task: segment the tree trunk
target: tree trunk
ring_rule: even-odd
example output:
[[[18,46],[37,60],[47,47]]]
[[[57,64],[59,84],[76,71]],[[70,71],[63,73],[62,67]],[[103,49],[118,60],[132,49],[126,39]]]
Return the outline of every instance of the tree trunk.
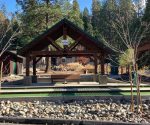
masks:
[[[142,102],[140,92],[140,82],[138,72],[138,66],[139,65],[135,64],[135,69],[136,77],[135,82],[136,80],[137,93],[137,112],[142,111]]]
[[[132,67],[130,65],[129,70],[129,78],[130,82],[131,94],[131,112],[134,112],[134,105],[133,92],[133,85],[132,78],[132,74],[131,70],[132,72]]]
[[[0,90],[1,88],[1,84],[2,78],[3,74],[2,76],[3,72],[3,62],[1,62],[0,67]]]

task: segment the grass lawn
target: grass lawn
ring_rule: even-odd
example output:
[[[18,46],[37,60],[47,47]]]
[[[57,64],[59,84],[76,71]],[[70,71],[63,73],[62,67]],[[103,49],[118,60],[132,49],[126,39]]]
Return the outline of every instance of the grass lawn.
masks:
[[[130,94],[130,92],[100,92],[86,93],[88,92],[82,93],[77,93],[67,92],[65,93],[39,93],[31,94],[33,93],[18,94],[0,94],[0,98],[12,98],[27,97],[62,97],[67,96],[65,97],[70,96],[113,96],[120,95],[129,96]],[[141,92],[141,95],[144,96],[149,96],[150,94],[150,92]],[[134,95],[136,95],[136,92],[134,92]]]

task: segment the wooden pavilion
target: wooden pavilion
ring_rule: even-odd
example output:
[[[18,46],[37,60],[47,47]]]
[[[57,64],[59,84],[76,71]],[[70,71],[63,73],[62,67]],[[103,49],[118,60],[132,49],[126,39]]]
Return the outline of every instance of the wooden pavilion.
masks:
[[[3,67],[2,71],[4,75],[8,75],[15,74],[15,75],[22,74],[23,70],[22,72],[23,66],[23,57],[20,56],[16,54],[16,51],[12,51],[8,50],[4,52],[0,58],[0,65],[2,61],[3,63]]]
[[[75,25],[71,22],[66,19],[64,19],[62,20],[56,24],[39,36],[32,41],[21,49],[20,49],[18,53],[26,58],[26,77],[30,76],[29,67],[30,60],[31,61],[33,61],[33,76],[36,76],[36,65],[40,58],[41,57],[68,57],[66,56],[72,57],[85,56],[92,57],[94,61],[95,69],[95,74],[97,74],[97,71],[98,61],[101,65],[101,74],[104,74],[104,69],[105,57],[109,54],[113,52],[113,50],[107,47],[101,42],[95,39],[80,28]],[[63,37],[63,40],[67,40],[67,36],[71,37],[75,42],[70,45],[64,45],[64,47],[60,47],[55,41],[61,37]],[[85,49],[82,51],[77,50],[74,48],[78,45],[80,45],[84,46]],[[50,45],[52,45],[55,49],[55,51],[49,51],[45,49]]]

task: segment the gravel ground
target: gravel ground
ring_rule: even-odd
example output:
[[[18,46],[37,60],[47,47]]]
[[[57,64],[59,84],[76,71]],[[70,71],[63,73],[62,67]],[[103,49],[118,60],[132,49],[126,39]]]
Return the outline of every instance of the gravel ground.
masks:
[[[62,119],[76,119],[83,120],[81,119],[90,120],[113,121],[131,122],[138,123],[150,123],[150,100],[147,100],[143,102],[143,113],[137,113],[136,109],[135,112],[130,112],[130,103],[123,100],[121,101],[114,101],[110,99],[108,100],[89,100],[65,102],[60,101],[54,102],[42,102],[38,101],[30,102],[21,101],[21,102],[1,101],[0,104],[0,117],[6,116],[10,117],[14,117],[35,118],[41,118]],[[135,104],[135,110],[137,106]]]

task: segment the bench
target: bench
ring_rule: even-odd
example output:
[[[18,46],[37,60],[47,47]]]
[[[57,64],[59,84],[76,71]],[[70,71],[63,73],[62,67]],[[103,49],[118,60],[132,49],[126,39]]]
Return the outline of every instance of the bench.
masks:
[[[78,81],[76,82],[80,83],[80,74],[56,74],[54,75],[55,74],[51,75],[51,79],[53,84],[55,80],[55,82],[64,81],[62,82],[67,83],[69,81]]]

